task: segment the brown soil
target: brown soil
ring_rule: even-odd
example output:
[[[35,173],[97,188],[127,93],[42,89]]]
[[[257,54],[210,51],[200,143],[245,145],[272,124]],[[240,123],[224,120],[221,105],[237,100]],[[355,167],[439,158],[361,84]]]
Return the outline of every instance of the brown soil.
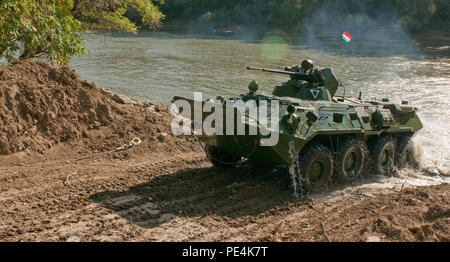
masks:
[[[51,67],[41,62],[25,62],[10,68],[0,70],[0,138],[2,142],[0,161],[0,241],[65,241],[74,235],[83,241],[365,241],[370,237],[377,237],[382,241],[450,241],[450,235],[450,185],[444,184],[417,188],[409,186],[389,187],[378,177],[367,178],[350,187],[338,186],[323,194],[313,195],[302,201],[293,199],[280,176],[265,169],[248,165],[227,169],[212,167],[193,138],[187,137],[173,137],[170,133],[170,121],[172,117],[166,106],[145,104],[96,88],[94,84],[79,80],[74,71],[67,68]],[[109,153],[76,161],[72,159],[100,152],[106,152],[129,141],[135,136],[140,137],[144,143],[125,151]]]
[[[53,67],[43,62],[26,61],[9,68],[0,69],[0,154],[8,154],[27,150],[42,153],[60,143],[78,144],[82,143],[86,146],[88,151],[101,151],[127,142],[135,136],[139,136],[145,142],[144,146],[154,151],[165,150],[192,150],[192,143],[184,143],[184,139],[172,137],[169,124],[172,118],[167,106],[144,104],[96,87],[94,83],[80,80],[75,71],[67,67]]]

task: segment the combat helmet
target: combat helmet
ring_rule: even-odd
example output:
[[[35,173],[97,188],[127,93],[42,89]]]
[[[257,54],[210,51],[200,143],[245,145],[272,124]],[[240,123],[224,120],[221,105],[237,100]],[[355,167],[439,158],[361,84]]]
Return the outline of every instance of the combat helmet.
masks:
[[[301,68],[305,71],[304,72],[312,71],[314,66],[313,67],[313,62],[310,60],[303,60],[301,64]]]

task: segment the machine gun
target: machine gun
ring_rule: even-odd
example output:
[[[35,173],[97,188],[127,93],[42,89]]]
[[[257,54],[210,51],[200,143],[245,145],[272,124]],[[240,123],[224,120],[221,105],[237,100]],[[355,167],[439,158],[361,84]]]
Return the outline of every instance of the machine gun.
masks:
[[[263,68],[251,67],[247,67],[247,70],[253,70],[267,72],[289,75],[290,75],[292,79],[306,81],[310,83],[319,83],[319,86],[324,86],[325,84],[324,78],[320,70],[315,70],[312,72],[308,74],[302,73],[300,72],[282,71],[271,69]]]

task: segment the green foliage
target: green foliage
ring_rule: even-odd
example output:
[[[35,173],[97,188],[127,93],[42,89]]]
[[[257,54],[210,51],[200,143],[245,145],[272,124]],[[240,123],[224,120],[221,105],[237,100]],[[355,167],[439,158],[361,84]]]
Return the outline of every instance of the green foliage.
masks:
[[[284,25],[289,26],[294,25],[304,25],[310,22],[312,18],[322,15],[330,17],[334,16],[342,21],[350,17],[362,17],[366,16],[383,20],[382,16],[388,14],[386,18],[391,19],[398,19],[400,23],[411,30],[423,30],[429,28],[444,27],[448,29],[450,13],[450,0],[326,0],[210,0],[167,0],[165,5],[160,8],[167,15],[166,22],[182,22],[186,23],[197,22],[201,24],[238,25]]]
[[[167,21],[190,21],[199,20],[202,22],[214,23],[251,24],[263,23],[278,24],[285,24],[296,23],[304,17],[310,6],[313,6],[320,1],[314,0],[229,0],[225,1],[217,0],[167,0],[165,5],[162,7],[162,11],[167,15]]]
[[[6,58],[9,63],[17,62],[17,60],[46,55],[49,61],[53,63],[68,64],[71,56],[86,53],[84,41],[77,32],[80,28],[80,22],[73,18],[70,12],[72,5],[72,1],[68,0],[2,0],[0,3],[0,58]],[[23,53],[17,58],[14,53],[20,50],[22,45]]]
[[[395,4],[401,12],[399,12],[400,18],[400,23],[410,29],[414,31],[418,31],[423,30],[427,28],[434,28],[439,26],[443,29],[449,30],[450,18],[450,1],[446,0],[393,0]]]
[[[137,33],[138,25],[139,23],[153,30],[158,29],[161,25],[161,21],[164,17],[163,13],[160,12],[158,5],[162,5],[164,1],[136,0],[74,0],[74,6],[72,12],[76,18],[85,23],[87,28],[97,30],[120,31]],[[130,11],[139,14],[131,21],[127,16],[127,12],[131,12]]]

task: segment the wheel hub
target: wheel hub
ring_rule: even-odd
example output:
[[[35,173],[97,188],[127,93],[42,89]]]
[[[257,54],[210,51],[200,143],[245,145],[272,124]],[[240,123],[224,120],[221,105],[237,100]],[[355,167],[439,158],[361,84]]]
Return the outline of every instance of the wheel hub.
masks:
[[[312,184],[316,184],[320,183],[323,177],[325,170],[325,165],[322,160],[318,159],[319,160],[314,161],[310,168],[309,177],[310,181]]]
[[[353,151],[351,151],[346,157],[344,163],[344,168],[346,172],[350,172],[350,173],[356,169],[357,160],[357,156],[355,152]]]
[[[390,151],[387,149],[386,149],[382,152],[381,159],[381,164],[384,168],[388,168],[390,164],[391,160]]]

